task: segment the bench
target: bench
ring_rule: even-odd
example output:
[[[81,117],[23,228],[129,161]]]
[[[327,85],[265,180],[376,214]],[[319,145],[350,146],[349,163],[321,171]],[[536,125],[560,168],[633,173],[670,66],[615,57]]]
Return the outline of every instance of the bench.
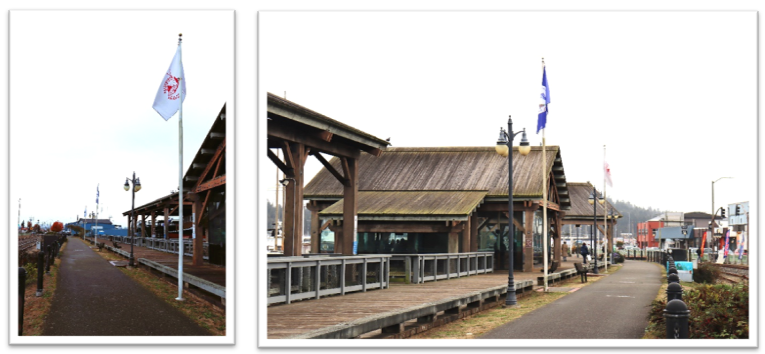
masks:
[[[577,272],[581,277],[581,282],[583,283],[587,282],[587,274],[589,270],[590,266],[590,265],[585,266],[581,263],[577,261],[574,265]]]
[[[554,259],[548,267],[548,274],[556,271],[560,263],[559,261],[555,260]],[[540,272],[544,272],[544,269],[541,269]]]

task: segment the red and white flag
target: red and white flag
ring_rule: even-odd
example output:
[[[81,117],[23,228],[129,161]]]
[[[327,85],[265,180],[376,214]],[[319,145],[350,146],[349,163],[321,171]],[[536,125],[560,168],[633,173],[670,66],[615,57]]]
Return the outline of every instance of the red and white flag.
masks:
[[[604,161],[604,173],[605,179],[608,185],[612,187],[613,187],[611,176],[610,168],[607,162]]]
[[[181,45],[179,44],[175,55],[166,73],[158,90],[152,107],[167,121],[179,110],[181,98],[185,101],[186,93],[186,82],[181,59]],[[183,94],[181,96],[181,90]]]

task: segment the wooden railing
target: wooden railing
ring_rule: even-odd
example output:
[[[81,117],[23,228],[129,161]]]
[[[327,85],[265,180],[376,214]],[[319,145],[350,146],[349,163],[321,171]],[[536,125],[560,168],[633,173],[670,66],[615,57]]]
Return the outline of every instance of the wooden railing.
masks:
[[[322,296],[339,294],[343,295],[350,292],[389,288],[390,264],[391,255],[362,255],[358,256],[323,256],[301,257],[269,257],[267,267],[268,304],[283,303],[289,304],[293,301],[307,299],[318,299]]]
[[[413,283],[417,284],[429,281],[434,281],[493,272],[494,256],[494,252],[472,252],[468,253],[419,254],[397,254],[391,255],[391,261],[395,269],[394,274],[403,275],[405,283]]]
[[[147,237],[133,237],[134,246],[144,247],[159,251],[177,254],[180,247],[178,239],[170,239]],[[116,241],[128,246],[131,244],[131,237],[127,236],[108,236],[100,236],[99,238],[105,238],[111,241]],[[183,242],[183,246],[184,256],[193,256],[193,241],[186,238]],[[209,259],[209,245],[206,241],[203,245],[203,259]]]

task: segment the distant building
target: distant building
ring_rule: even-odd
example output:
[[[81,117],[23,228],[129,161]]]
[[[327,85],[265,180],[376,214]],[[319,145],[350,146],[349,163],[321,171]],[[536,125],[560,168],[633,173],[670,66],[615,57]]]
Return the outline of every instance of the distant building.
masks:
[[[76,222],[68,223],[64,227],[71,230],[70,226],[76,226],[80,227],[84,229],[86,233],[90,233],[93,227],[97,225],[104,234],[109,235],[121,236],[126,235],[127,230],[119,227],[121,226],[112,224],[111,219],[81,218],[79,218]]]

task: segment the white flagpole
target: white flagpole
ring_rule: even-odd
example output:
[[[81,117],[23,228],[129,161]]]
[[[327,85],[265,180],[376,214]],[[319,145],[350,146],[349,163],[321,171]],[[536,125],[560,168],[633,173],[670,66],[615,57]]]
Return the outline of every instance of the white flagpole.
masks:
[[[543,253],[544,283],[544,291],[548,292],[548,241],[547,208],[547,186],[546,151],[545,132],[545,128],[542,129],[543,134],[542,139],[542,164],[543,190]],[[542,57],[542,61],[543,73],[544,71],[544,60]],[[547,109],[545,106],[545,112]]]
[[[98,246],[97,238],[98,230],[97,226],[98,220],[98,213],[99,203],[97,203],[96,214],[94,235],[95,245]],[[100,198],[100,194],[99,189],[100,184],[98,185],[97,186],[97,202],[98,202]]]
[[[604,255],[605,271],[608,272],[608,256],[609,252],[605,249],[608,245],[608,226],[607,222],[608,212],[608,206],[606,190],[607,186],[606,179],[606,175],[608,172],[605,167],[606,159],[606,145],[604,145],[603,171],[604,179],[604,201],[605,199],[604,206],[605,206],[604,211],[604,233],[605,231],[604,237],[605,241],[604,242]]]
[[[183,262],[184,250],[183,235],[184,231],[183,226],[183,164],[183,137],[182,112],[183,94],[184,96],[183,84],[186,77],[181,77],[177,87],[180,91],[179,110],[179,190],[179,240],[178,277],[178,296],[176,300],[181,301],[185,300],[182,295],[183,289]],[[181,47],[182,38],[182,34],[179,34],[178,46]]]

